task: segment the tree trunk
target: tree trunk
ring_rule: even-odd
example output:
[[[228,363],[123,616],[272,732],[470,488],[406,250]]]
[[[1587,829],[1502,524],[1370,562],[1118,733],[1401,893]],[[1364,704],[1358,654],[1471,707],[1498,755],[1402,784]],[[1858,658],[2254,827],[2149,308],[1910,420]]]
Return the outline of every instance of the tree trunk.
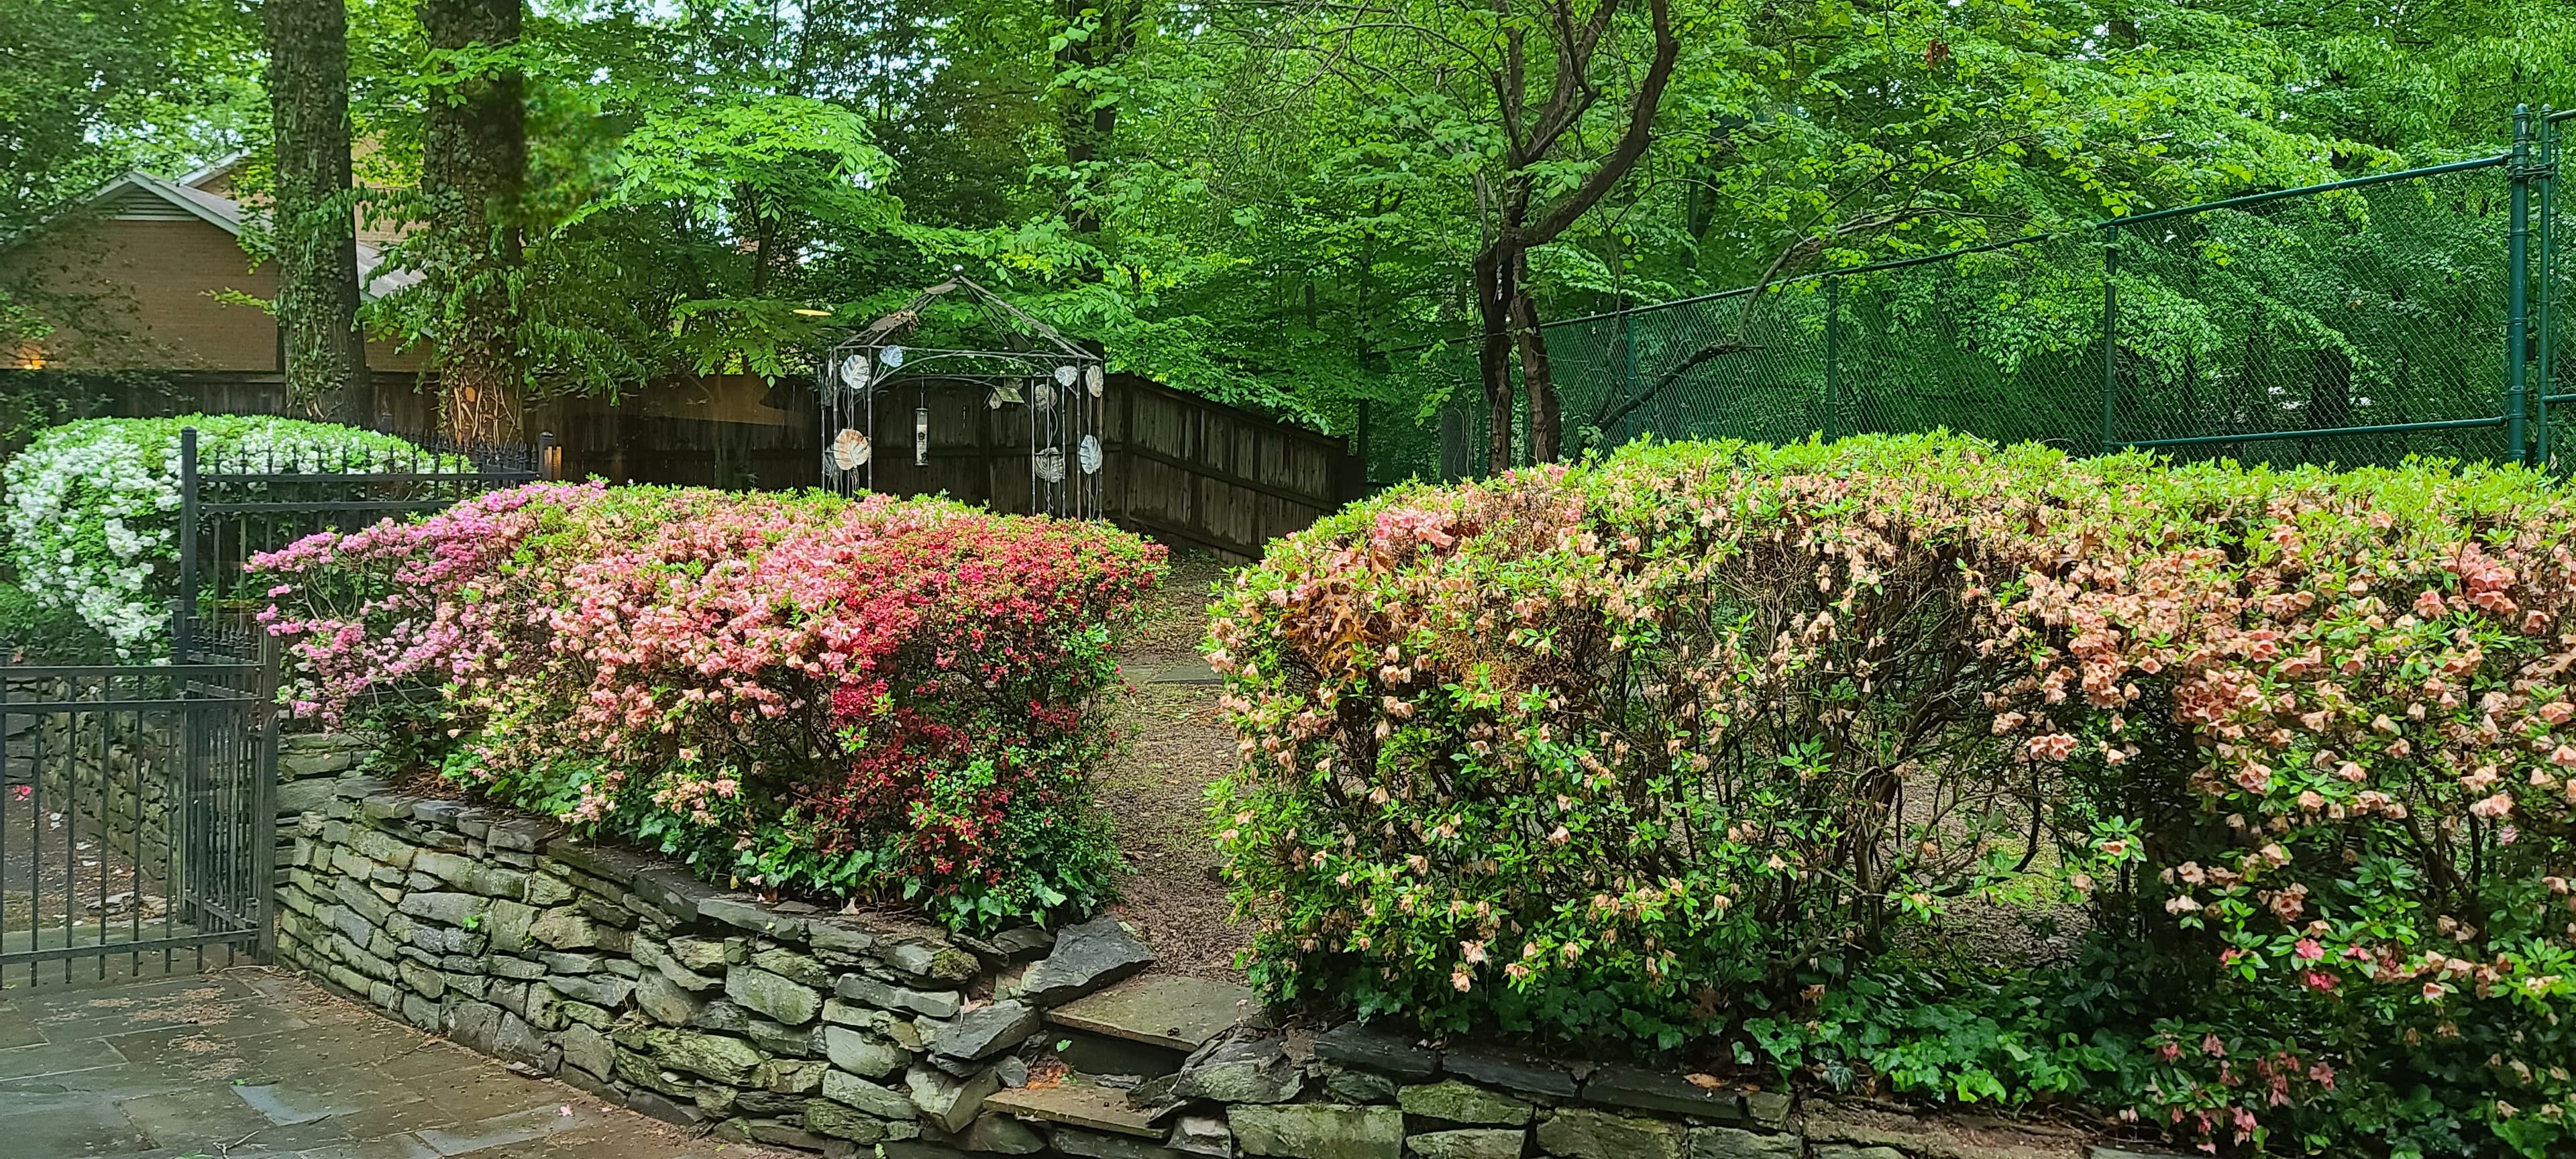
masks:
[[[1530,448],[1532,463],[1559,462],[1563,453],[1560,402],[1553,387],[1552,370],[1535,302],[1530,292],[1525,251],[1519,260],[1512,306],[1512,321],[1517,339],[1523,374],[1523,388],[1530,406]]]
[[[519,296],[522,247],[518,209],[527,166],[522,77],[505,67],[470,67],[445,99],[433,98],[427,110],[423,162],[423,193],[431,199],[432,229],[441,232],[433,276],[448,323],[440,345],[443,400],[449,435],[462,446],[483,446],[524,441]],[[422,0],[419,18],[432,49],[496,48],[517,42],[524,18],[521,0]]]
[[[1490,472],[1510,467],[1512,396],[1509,367],[1515,337],[1520,341],[1524,380],[1530,390],[1533,462],[1553,461],[1561,452],[1561,419],[1534,304],[1527,292],[1527,252],[1557,239],[1627,177],[1651,144],[1654,121],[1678,58],[1679,41],[1671,26],[1670,0],[1646,0],[1655,49],[1628,105],[1623,133],[1578,186],[1548,204],[1538,204],[1536,166],[1549,161],[1590,102],[1576,95],[1589,71],[1595,39],[1559,44],[1559,55],[1551,97],[1530,125],[1521,120],[1527,108],[1509,96],[1525,89],[1521,41],[1515,40],[1493,88],[1505,95],[1504,126],[1509,140],[1501,191],[1494,204],[1495,226],[1474,262],[1482,325],[1481,370],[1492,422]],[[1560,2],[1554,9],[1558,28],[1606,28],[1620,0],[1603,0],[1589,19],[1578,20],[1571,6]]]
[[[290,408],[318,418],[360,425],[372,420],[373,400],[366,386],[363,339],[355,323],[360,294],[352,209],[343,198],[352,185],[346,49],[346,9],[342,0],[263,0],[262,9],[275,156],[273,227],[279,274],[275,312],[283,335],[284,371]]]
[[[1510,375],[1511,351],[1510,309],[1521,289],[1512,275],[1518,262],[1507,256],[1499,241],[1480,254],[1474,270],[1480,313],[1480,376],[1489,416],[1487,475],[1499,474],[1512,468],[1514,390]]]
[[[1086,79],[1061,84],[1059,97],[1059,127],[1076,197],[1086,166],[1105,155],[1114,139],[1120,105],[1113,99],[1092,107],[1097,89]],[[1069,40],[1054,55],[1059,82],[1066,74],[1110,67],[1135,46],[1137,12],[1132,0],[1107,0],[1096,4],[1097,23],[1088,36]],[[1088,206],[1068,200],[1067,223],[1077,233],[1094,233],[1101,227],[1098,217]],[[1080,25],[1085,10],[1095,10],[1095,0],[1063,0],[1061,16],[1067,29]]]

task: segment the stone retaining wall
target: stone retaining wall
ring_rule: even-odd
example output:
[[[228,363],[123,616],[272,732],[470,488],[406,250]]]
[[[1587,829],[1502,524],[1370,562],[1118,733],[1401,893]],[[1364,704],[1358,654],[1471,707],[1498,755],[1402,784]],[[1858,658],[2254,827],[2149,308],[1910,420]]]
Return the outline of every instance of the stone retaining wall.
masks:
[[[278,959],[419,1027],[671,1122],[709,1125],[724,1135],[845,1156],[873,1144],[948,1139],[973,1127],[983,1097],[1000,1087],[1003,1055],[1020,1048],[1037,1026],[1032,1007],[990,1000],[1002,970],[1048,954],[1054,938],[1033,928],[975,940],[895,919],[834,914],[709,887],[671,864],[567,839],[553,823],[523,814],[401,794],[368,777],[345,777],[295,826],[279,913]],[[1116,979],[1113,972],[1056,978],[1067,999]],[[1037,978],[1054,960],[1014,974]]]
[[[340,777],[294,827],[278,936],[280,959],[415,1025],[657,1117],[742,1139],[842,1156],[936,1159],[998,1154],[1120,1159],[1257,1156],[1336,1159],[2106,1159],[2078,1134],[1797,1103],[1784,1093],[1737,1089],[1704,1076],[1430,1045],[1353,1024],[1318,1035],[1261,1028],[1256,1003],[1219,993],[1214,1017],[1146,1000],[1122,1003],[1151,1026],[1104,1025],[1096,1014],[1163,981],[1140,978],[1087,1004],[1076,1001],[1147,968],[1153,955],[1113,918],[976,940],[898,918],[830,913],[709,887],[669,863],[566,839],[554,824],[522,814],[406,795],[365,777]],[[1114,1059],[1133,1074],[1065,1074],[1058,1055]]]

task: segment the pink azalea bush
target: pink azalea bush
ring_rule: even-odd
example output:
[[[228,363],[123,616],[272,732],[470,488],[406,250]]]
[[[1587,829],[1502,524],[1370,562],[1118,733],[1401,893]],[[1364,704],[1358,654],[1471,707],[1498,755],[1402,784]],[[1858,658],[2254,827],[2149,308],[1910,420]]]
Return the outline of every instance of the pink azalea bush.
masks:
[[[1219,600],[1210,642],[1247,763],[1220,789],[1215,821],[1239,907],[1261,924],[1250,973],[1275,995],[1405,1018],[1435,1032],[1488,1028],[1688,1050],[1718,1060],[1960,1100],[2078,1099],[2210,1149],[2372,1146],[2399,1153],[2544,1155],[2567,1147],[2576,1050],[2576,622],[2576,501],[2535,472],[2440,466],[2280,473],[1921,436],[1794,446],[1673,444],[1456,487],[1399,489],[1282,541]],[[2001,926],[2075,944],[1997,973],[1958,931]]]
[[[422,758],[490,796],[679,854],[709,878],[770,891],[917,901],[953,925],[977,928],[1097,903],[1115,855],[1089,802],[1086,775],[1113,739],[1093,699],[1116,679],[1108,642],[1164,571],[1163,549],[1099,525],[996,515],[941,499],[844,498],[547,483],[486,495],[425,518],[314,536],[252,562],[272,583],[269,628],[292,641],[294,711],[331,722],[356,720],[426,741]]]

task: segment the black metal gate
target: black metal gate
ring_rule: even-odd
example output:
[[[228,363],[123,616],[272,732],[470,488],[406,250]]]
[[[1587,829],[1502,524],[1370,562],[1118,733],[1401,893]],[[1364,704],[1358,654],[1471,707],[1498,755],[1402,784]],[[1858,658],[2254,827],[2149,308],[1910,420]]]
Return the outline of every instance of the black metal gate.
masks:
[[[76,969],[104,978],[116,959],[130,972],[204,967],[208,948],[265,959],[271,947],[275,856],[274,791],[278,741],[273,648],[238,663],[114,667],[0,665],[0,985],[74,979]]]

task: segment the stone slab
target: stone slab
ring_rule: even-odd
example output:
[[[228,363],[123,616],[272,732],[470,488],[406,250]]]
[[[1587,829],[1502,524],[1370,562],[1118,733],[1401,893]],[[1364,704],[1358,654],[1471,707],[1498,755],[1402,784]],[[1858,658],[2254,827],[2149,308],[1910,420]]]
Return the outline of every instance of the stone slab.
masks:
[[[1479,1084],[1544,1098],[1573,1098],[1578,1091],[1573,1076],[1543,1060],[1526,1056],[1451,1051],[1443,1055],[1441,1062],[1444,1073]]]
[[[1136,978],[1047,1011],[1049,1023],[1187,1052],[1194,1051],[1259,1010],[1258,996],[1247,988],[1217,981],[1174,975],[1153,975]]]
[[[1152,950],[1113,916],[1106,914],[1061,930],[1050,954],[1030,969],[1024,979],[1022,996],[1037,1006],[1050,1007],[1067,1002],[1143,972],[1156,960]]]
[[[1400,1159],[1404,1137],[1403,1113],[1392,1107],[1325,1104],[1295,1104],[1289,1105],[1232,1107],[1227,1115],[1244,1155],[1292,1157],[1296,1159]]]
[[[1527,1134],[1524,1130],[1484,1128],[1432,1132],[1411,1136],[1406,1141],[1406,1151],[1419,1159],[1520,1159],[1525,1147]]]
[[[1648,1069],[1624,1064],[1610,1064],[1595,1070],[1583,1083],[1584,1100],[1614,1106],[1689,1115],[1718,1122],[1736,1122],[1744,1117],[1738,1093],[1713,1084],[1703,1086],[1681,1073]]]
[[[1098,1086],[1075,1075],[1050,1086],[1000,1090],[984,1099],[983,1109],[1051,1121],[1076,1127],[1157,1140],[1165,1133],[1147,1120],[1145,1113],[1129,1106],[1125,1091]]]
[[[1406,1080],[1428,1080],[1439,1070],[1438,1053],[1397,1034],[1353,1022],[1335,1028],[1318,1037],[1315,1042],[1316,1054],[1329,1061]]]

